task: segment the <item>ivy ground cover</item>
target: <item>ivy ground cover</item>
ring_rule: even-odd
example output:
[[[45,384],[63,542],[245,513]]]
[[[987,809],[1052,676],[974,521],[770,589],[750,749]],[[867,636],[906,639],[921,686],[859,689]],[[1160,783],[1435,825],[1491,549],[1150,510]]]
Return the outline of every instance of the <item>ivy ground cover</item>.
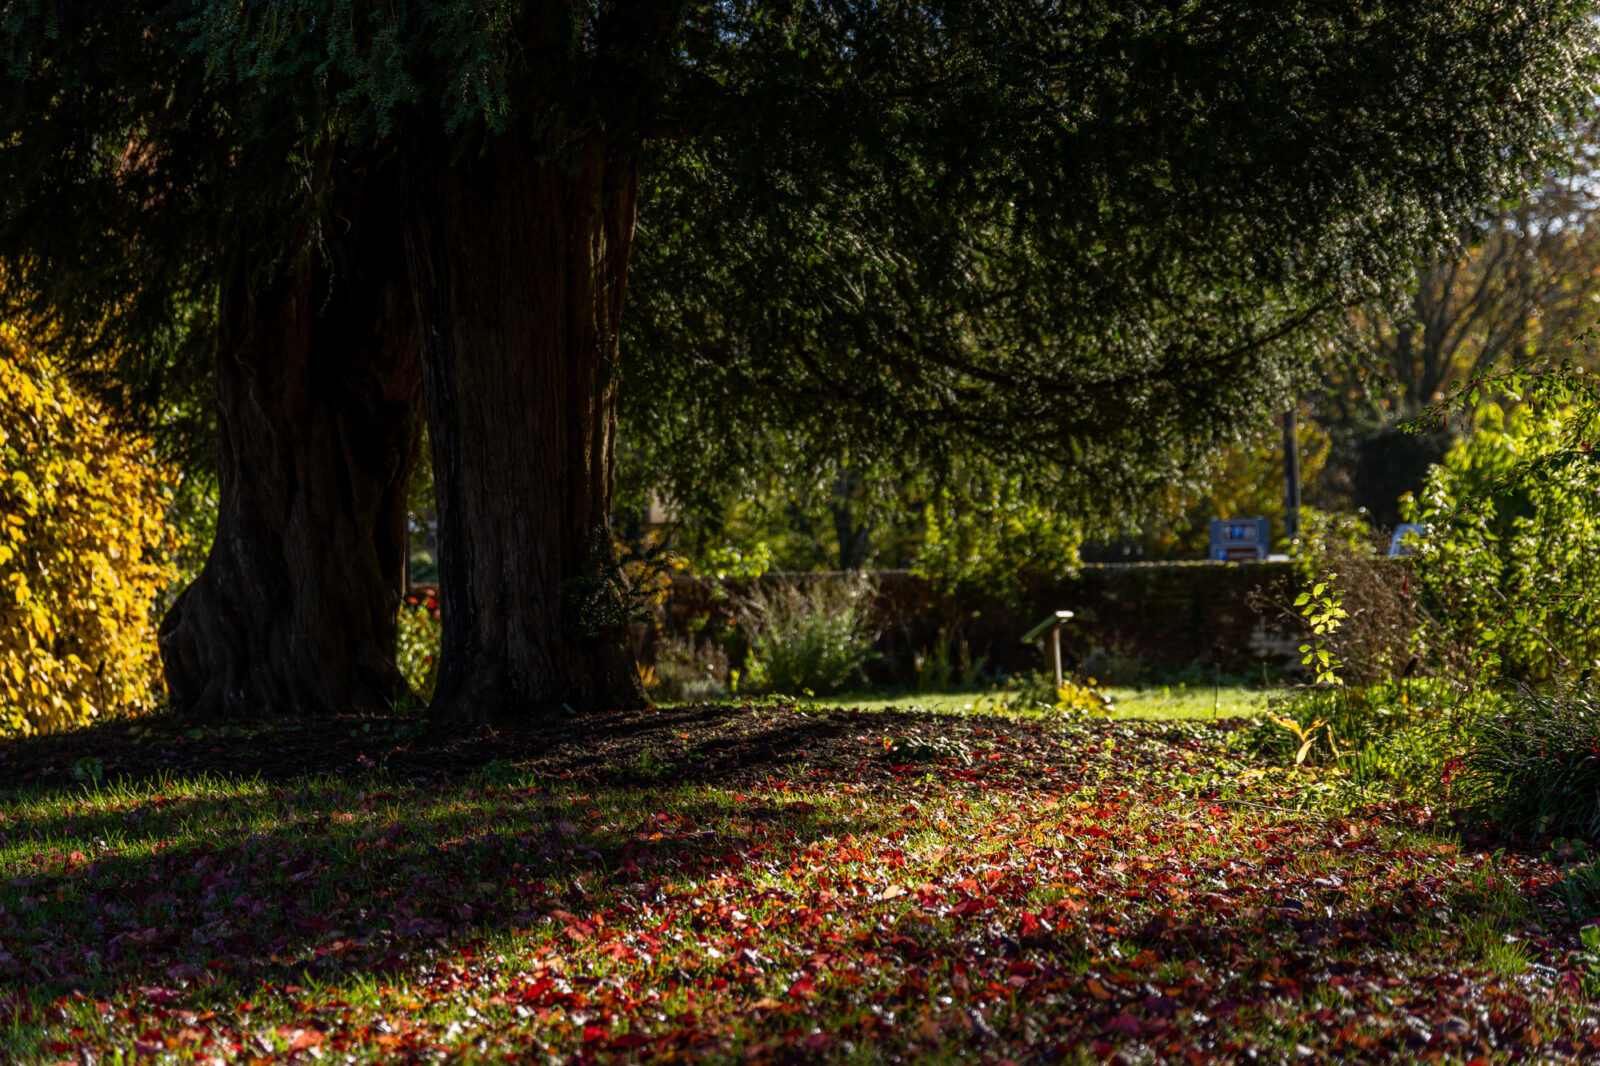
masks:
[[[28,1062],[1031,1062],[1584,1061],[1600,1054],[1600,1016],[1583,990],[1576,933],[1547,891],[1560,872],[1538,858],[1461,840],[1425,809],[1394,805],[1332,811],[1304,781],[1249,764],[1229,722],[1065,722],[750,705],[597,716],[541,730],[427,734],[398,719],[186,732],[160,722],[0,746],[0,992],[0,1059]]]

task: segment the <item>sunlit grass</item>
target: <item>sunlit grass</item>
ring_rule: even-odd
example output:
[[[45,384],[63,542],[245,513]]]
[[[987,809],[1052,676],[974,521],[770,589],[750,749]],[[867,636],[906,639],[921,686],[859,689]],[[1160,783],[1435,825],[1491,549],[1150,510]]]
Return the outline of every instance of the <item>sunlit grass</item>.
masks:
[[[1105,690],[1115,705],[1114,719],[1177,720],[1260,716],[1274,691],[1234,686],[1191,688],[1180,684],[1142,688],[1113,688]],[[875,711],[891,709],[928,711],[938,713],[1022,713],[1049,718],[1051,714],[1026,711],[1004,693],[970,693],[912,694],[888,696],[877,694],[846,694],[809,700],[817,705]]]

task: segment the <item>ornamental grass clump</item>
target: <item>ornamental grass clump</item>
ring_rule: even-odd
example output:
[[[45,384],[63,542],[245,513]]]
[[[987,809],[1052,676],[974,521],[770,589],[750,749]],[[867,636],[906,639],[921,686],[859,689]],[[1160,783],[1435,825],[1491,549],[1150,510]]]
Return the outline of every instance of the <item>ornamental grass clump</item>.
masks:
[[[1466,747],[1459,764],[1447,767],[1445,773],[1460,799],[1501,829],[1517,836],[1559,835],[1593,837],[1600,834],[1600,688],[1589,683],[1548,693],[1520,687],[1494,707],[1466,720]]]
[[[820,580],[803,589],[791,584],[752,591],[740,611],[750,644],[744,672],[745,685],[752,690],[794,695],[834,693],[861,679],[863,669],[872,657],[874,635],[870,629],[872,583],[864,578]]]

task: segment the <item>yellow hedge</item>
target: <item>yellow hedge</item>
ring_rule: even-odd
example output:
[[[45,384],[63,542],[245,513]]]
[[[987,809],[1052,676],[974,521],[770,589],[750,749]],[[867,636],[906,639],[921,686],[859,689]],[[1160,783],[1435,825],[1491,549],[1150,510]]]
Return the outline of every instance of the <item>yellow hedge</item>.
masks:
[[[100,408],[72,391],[64,377],[13,328],[0,324],[0,733],[48,732],[83,725],[95,718],[148,711],[160,700],[162,692],[152,605],[170,578],[168,534],[163,526],[165,469],[154,459],[148,442],[117,434]]]

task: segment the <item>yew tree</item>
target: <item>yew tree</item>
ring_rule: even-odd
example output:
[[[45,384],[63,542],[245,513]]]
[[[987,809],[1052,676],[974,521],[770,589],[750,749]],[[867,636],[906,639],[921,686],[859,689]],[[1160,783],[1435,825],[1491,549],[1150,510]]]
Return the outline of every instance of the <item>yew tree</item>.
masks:
[[[214,352],[225,495],[240,516],[168,626],[167,661],[202,712],[270,705],[290,677],[317,679],[302,707],[331,706],[355,665],[315,661],[326,622],[382,609],[387,490],[407,469],[406,368],[418,355],[439,504],[445,631],[434,713],[449,718],[625,705],[643,700],[626,642],[627,600],[608,536],[622,384],[646,386],[629,419],[684,489],[710,457],[738,457],[741,436],[778,431],[815,449],[927,459],[961,446],[1047,468],[1066,496],[1132,492],[1232,423],[1280,402],[1343,310],[1396,284],[1480,208],[1534,180],[1552,143],[1592,94],[1592,5],[1571,0],[1405,4],[1375,0],[804,2],[348,0],[11,0],[0,19],[9,74],[0,133],[0,250],[35,292],[111,329],[132,308],[196,317]],[[368,559],[377,581],[330,580]],[[348,515],[350,534],[321,532],[328,514]],[[266,594],[274,572],[295,589],[285,601]],[[115,367],[110,380],[164,380]]]

